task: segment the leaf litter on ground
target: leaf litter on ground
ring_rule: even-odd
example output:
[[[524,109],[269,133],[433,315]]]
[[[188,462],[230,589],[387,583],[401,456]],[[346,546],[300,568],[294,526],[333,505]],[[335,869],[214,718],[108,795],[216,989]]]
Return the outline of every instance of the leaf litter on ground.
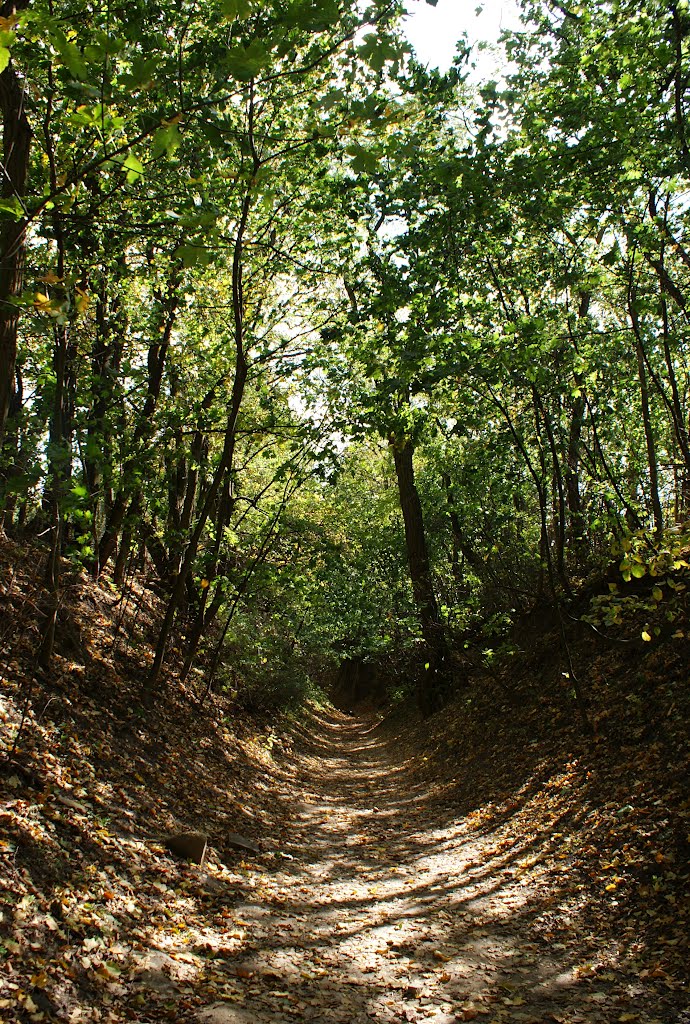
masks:
[[[675,1023],[688,1008],[690,803],[688,799],[688,697],[680,646],[654,648],[633,668],[614,650],[592,650],[583,642],[579,654],[587,663],[597,733],[583,737],[554,679],[525,659],[510,666],[509,694],[484,682],[426,723],[396,716],[381,724],[370,710],[354,718],[324,707],[269,731],[232,718],[226,700],[214,695],[202,712],[172,677],[154,710],[140,713],[136,651],[113,642],[114,593],[82,578],[70,599],[80,655],[60,653],[48,678],[32,673],[36,634],[24,628],[10,645],[0,706],[5,764],[0,780],[0,1017],[9,1021],[267,1021],[479,1021],[527,1024],[628,1021],[649,1024]],[[209,834],[213,853],[202,867],[176,860],[165,850],[164,837],[179,828]],[[15,613],[31,583],[30,568],[20,561],[13,577]],[[155,625],[156,603],[148,597],[143,620]],[[233,847],[232,834],[246,837],[255,850]]]

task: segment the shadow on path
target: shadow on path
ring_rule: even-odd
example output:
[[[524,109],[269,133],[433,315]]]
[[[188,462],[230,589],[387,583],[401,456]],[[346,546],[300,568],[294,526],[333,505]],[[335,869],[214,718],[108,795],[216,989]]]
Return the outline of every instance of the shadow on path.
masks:
[[[293,749],[281,755],[270,769],[273,784],[289,806],[289,822],[265,872],[249,871],[246,892],[231,914],[237,941],[211,972],[216,999],[200,1017],[215,1023],[301,1021],[313,1024],[361,1024],[366,1021],[433,1021],[440,1024],[472,1019],[540,1024],[632,1020],[647,1024],[659,1021],[658,1006],[645,1005],[645,990],[625,967],[625,944],[596,950],[596,963],[591,962],[592,936],[583,936],[577,911],[582,893],[570,885],[562,834],[577,829],[577,818],[557,795],[548,801],[539,826],[526,833],[518,830],[509,808],[488,827],[481,807],[458,788],[457,799],[436,800],[433,785],[420,780],[419,763],[369,722],[322,711],[297,735]],[[534,764],[531,774],[513,780],[521,803],[543,796],[542,787],[548,784]],[[558,920],[560,942],[549,942],[549,920]],[[635,1014],[624,1016],[632,998]],[[562,941],[564,921],[571,940]]]

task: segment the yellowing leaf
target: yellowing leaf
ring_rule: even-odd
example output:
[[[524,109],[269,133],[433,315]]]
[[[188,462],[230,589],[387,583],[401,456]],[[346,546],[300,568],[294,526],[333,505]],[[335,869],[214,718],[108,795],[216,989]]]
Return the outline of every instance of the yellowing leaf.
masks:
[[[113,980],[113,976],[110,973],[107,968],[104,964],[100,964],[95,968],[94,973],[99,977],[104,980],[109,981]]]
[[[650,642],[652,638],[650,634],[646,631],[648,630],[643,630],[641,634],[642,639],[647,642]]]

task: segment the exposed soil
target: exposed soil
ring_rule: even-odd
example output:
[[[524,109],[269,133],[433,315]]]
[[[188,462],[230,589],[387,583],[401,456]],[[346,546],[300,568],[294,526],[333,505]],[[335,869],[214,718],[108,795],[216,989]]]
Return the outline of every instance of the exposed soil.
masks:
[[[643,978],[629,943],[611,936],[597,940],[578,915],[583,903],[582,889],[570,878],[572,830],[562,833],[563,819],[554,819],[554,831],[517,831],[510,816],[488,825],[480,809],[459,816],[419,774],[417,759],[401,752],[400,742],[365,719],[357,721],[322,712],[314,717],[293,755],[283,760],[282,793],[292,808],[278,852],[294,857],[282,869],[262,875],[260,897],[241,901],[234,909],[248,930],[232,961],[242,980],[229,990],[251,1020],[301,1020],[317,1022],[432,1021],[442,1024],[478,1018],[518,1022],[557,1021],[670,1020],[673,1001]],[[208,1019],[235,1021],[223,995]],[[295,777],[303,779],[301,796],[296,794]]]
[[[629,663],[616,649],[572,647],[578,665],[585,665],[595,736],[585,736],[564,693],[552,638],[545,636],[499,678],[477,680],[453,705],[425,722],[401,714],[382,722],[370,711],[349,715],[326,706],[264,730],[232,717],[229,702],[214,694],[200,707],[194,692],[169,678],[154,709],[141,708],[139,686],[157,610],[145,591],[134,592],[129,612],[110,589],[76,579],[65,611],[67,639],[49,676],[35,676],[31,663],[36,637],[27,597],[32,567],[17,558],[14,575],[4,583],[5,633],[5,691],[0,700],[4,763],[0,783],[0,1020],[20,1021],[249,1024],[485,1021],[489,1024],[610,1023],[689,1024],[690,831],[687,658],[679,644],[660,645]],[[194,828],[209,835],[213,851],[205,866],[189,865],[165,852],[165,833]],[[242,854],[229,839],[238,832],[262,848],[259,854]]]

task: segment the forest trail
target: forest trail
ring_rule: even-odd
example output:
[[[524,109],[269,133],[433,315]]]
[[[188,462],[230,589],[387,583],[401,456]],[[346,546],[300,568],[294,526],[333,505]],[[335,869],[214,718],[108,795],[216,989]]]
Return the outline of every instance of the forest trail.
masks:
[[[201,1012],[200,1019],[218,1024],[304,1021],[313,1024],[362,1024],[371,1020],[448,1023],[472,1019],[533,1024],[586,1021],[649,1020],[638,1003],[635,1015],[620,1016],[635,994],[626,981],[605,973],[589,978],[576,928],[571,942],[552,945],[532,927],[535,918],[555,911],[558,895],[540,867],[540,846],[547,838],[512,835],[504,827],[485,830],[438,802],[398,744],[375,727],[375,722],[321,711],[285,758],[279,758],[271,774],[291,812],[274,853],[276,869],[249,882],[256,894],[233,907],[234,925],[240,927],[237,955],[225,965],[237,976],[223,999]]]

